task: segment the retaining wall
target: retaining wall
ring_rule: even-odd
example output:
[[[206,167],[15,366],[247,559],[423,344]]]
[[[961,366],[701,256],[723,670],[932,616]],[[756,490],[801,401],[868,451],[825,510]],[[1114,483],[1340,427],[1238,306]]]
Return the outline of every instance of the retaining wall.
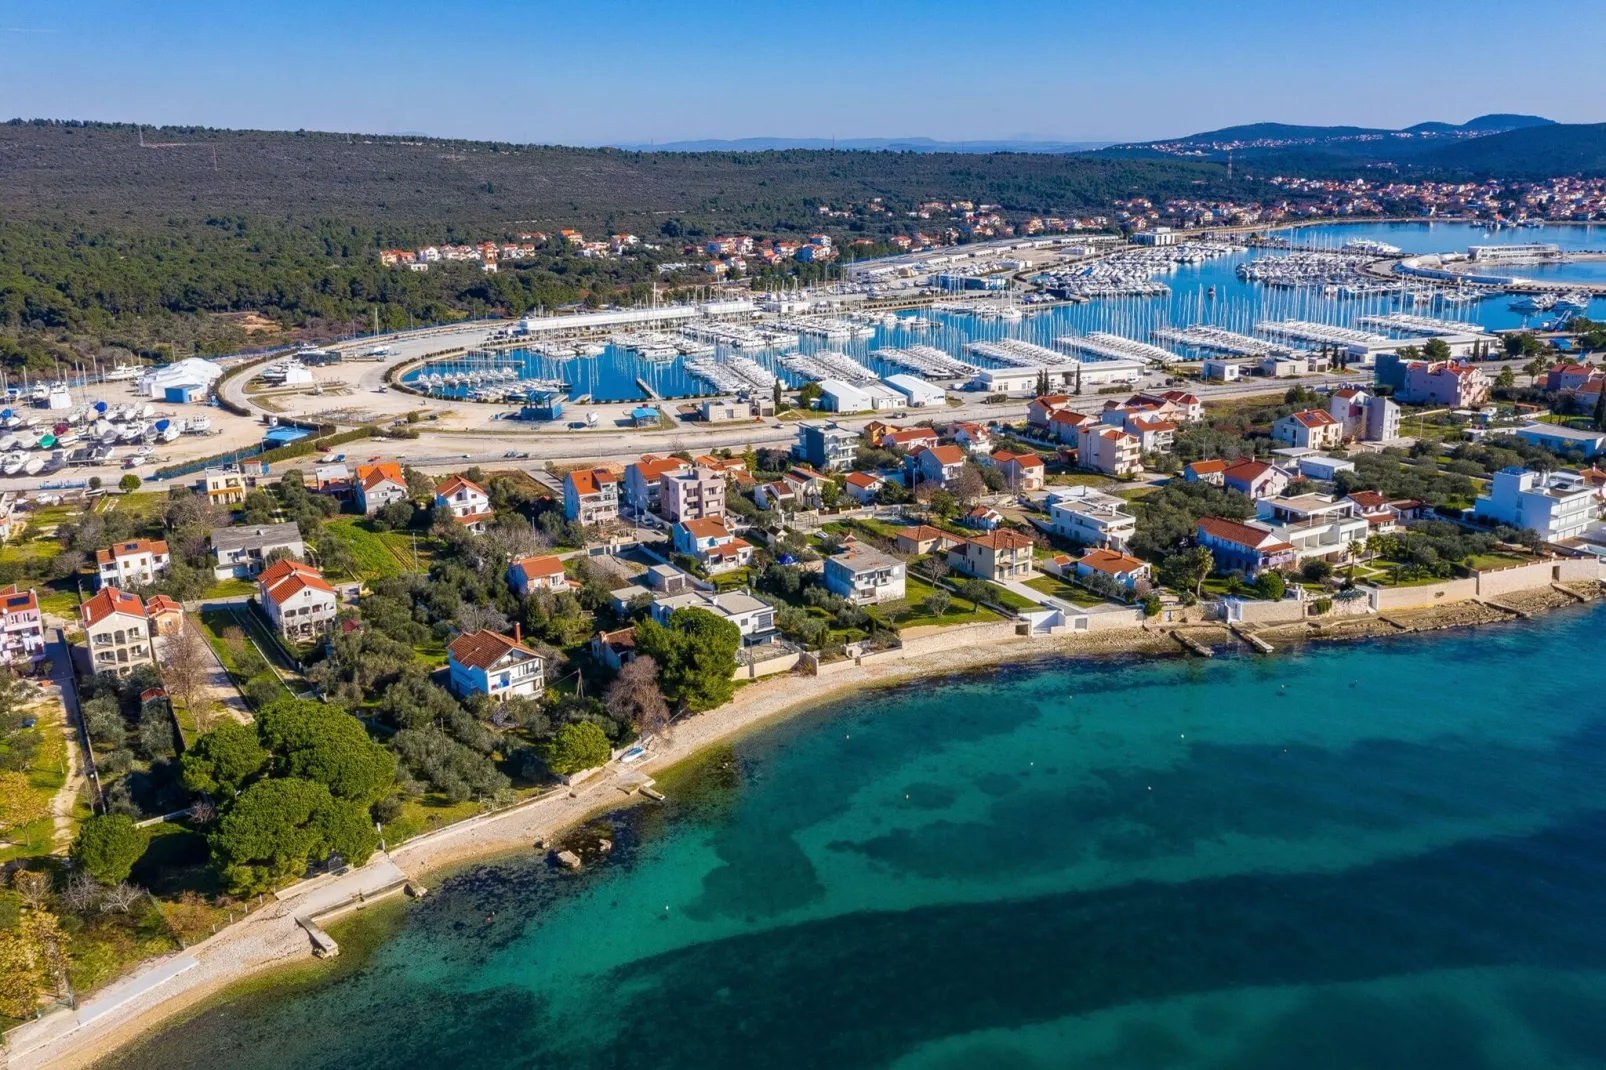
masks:
[[[1470,600],[1478,597],[1478,584],[1475,578],[1447,580],[1437,584],[1408,587],[1386,588],[1374,588],[1371,597],[1371,604],[1377,612],[1388,612]]]
[[[1557,558],[1523,565],[1491,570],[1481,570],[1474,573],[1478,586],[1478,596],[1487,599],[1513,592],[1549,586],[1552,582],[1597,582],[1599,577],[1600,567],[1595,558]]]

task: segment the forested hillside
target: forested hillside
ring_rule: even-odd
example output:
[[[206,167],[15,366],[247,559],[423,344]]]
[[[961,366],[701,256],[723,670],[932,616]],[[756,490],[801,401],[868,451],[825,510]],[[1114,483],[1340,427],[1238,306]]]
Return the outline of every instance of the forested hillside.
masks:
[[[930,198],[996,203],[1013,212],[1082,213],[1104,209],[1116,196],[1245,195],[1217,165],[1017,154],[996,155],[792,150],[750,153],[649,153],[328,134],[145,128],[102,124],[11,122],[0,126],[0,361],[43,368],[57,358],[226,352],[254,343],[343,332],[355,324],[395,327],[468,315],[644,296],[664,259],[680,258],[682,241],[711,233],[807,234],[821,229],[873,238],[915,227],[904,211]],[[517,232],[565,228],[590,232],[631,231],[665,247],[627,261],[582,259],[551,248],[488,277],[471,264],[439,265],[424,275],[380,267],[379,248],[505,238]],[[864,204],[881,197],[887,211],[843,220],[821,217],[820,205]]]

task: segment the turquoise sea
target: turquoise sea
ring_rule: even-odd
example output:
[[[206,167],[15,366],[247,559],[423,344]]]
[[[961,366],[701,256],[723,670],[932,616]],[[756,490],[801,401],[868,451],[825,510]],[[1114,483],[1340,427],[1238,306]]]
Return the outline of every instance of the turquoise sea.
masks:
[[[1606,607],[1562,610],[1526,624],[1201,660],[1053,660],[858,695],[755,733],[664,780],[671,802],[618,811],[575,835],[587,850],[603,835],[617,846],[573,874],[534,856],[464,870],[402,910],[394,932],[362,963],[319,983],[237,996],[111,1060],[119,1068],[685,1067],[1106,1068],[1554,1068],[1606,1066],[1606,708],[1600,664],[1606,646]]]

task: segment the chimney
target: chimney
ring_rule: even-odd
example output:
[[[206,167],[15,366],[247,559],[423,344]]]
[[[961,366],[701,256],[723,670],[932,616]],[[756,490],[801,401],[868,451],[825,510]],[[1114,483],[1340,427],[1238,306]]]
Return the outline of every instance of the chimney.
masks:
[[[514,637],[516,643],[522,643],[521,632],[521,625],[519,622],[515,622],[514,627]]]

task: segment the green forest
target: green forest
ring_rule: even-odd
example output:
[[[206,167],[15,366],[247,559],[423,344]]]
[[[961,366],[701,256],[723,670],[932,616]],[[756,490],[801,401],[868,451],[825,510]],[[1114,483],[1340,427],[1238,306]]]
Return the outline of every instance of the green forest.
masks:
[[[802,236],[820,230],[874,240],[925,225],[904,213],[928,198],[993,203],[1012,214],[1095,212],[1121,196],[1248,196],[1253,182],[1229,180],[1220,165],[1037,154],[988,155],[796,150],[752,153],[653,153],[338,134],[138,128],[129,125],[14,121],[0,125],[0,361],[42,369],[59,360],[213,354],[298,338],[337,336],[378,324],[384,328],[573,303],[640,300],[686,241],[720,232]],[[509,237],[519,232],[576,227],[594,236],[627,230],[663,247],[626,260],[585,260],[552,250],[484,276],[475,264],[437,265],[422,275],[382,267],[378,249]],[[820,206],[865,205],[879,197],[886,211],[821,222]]]

